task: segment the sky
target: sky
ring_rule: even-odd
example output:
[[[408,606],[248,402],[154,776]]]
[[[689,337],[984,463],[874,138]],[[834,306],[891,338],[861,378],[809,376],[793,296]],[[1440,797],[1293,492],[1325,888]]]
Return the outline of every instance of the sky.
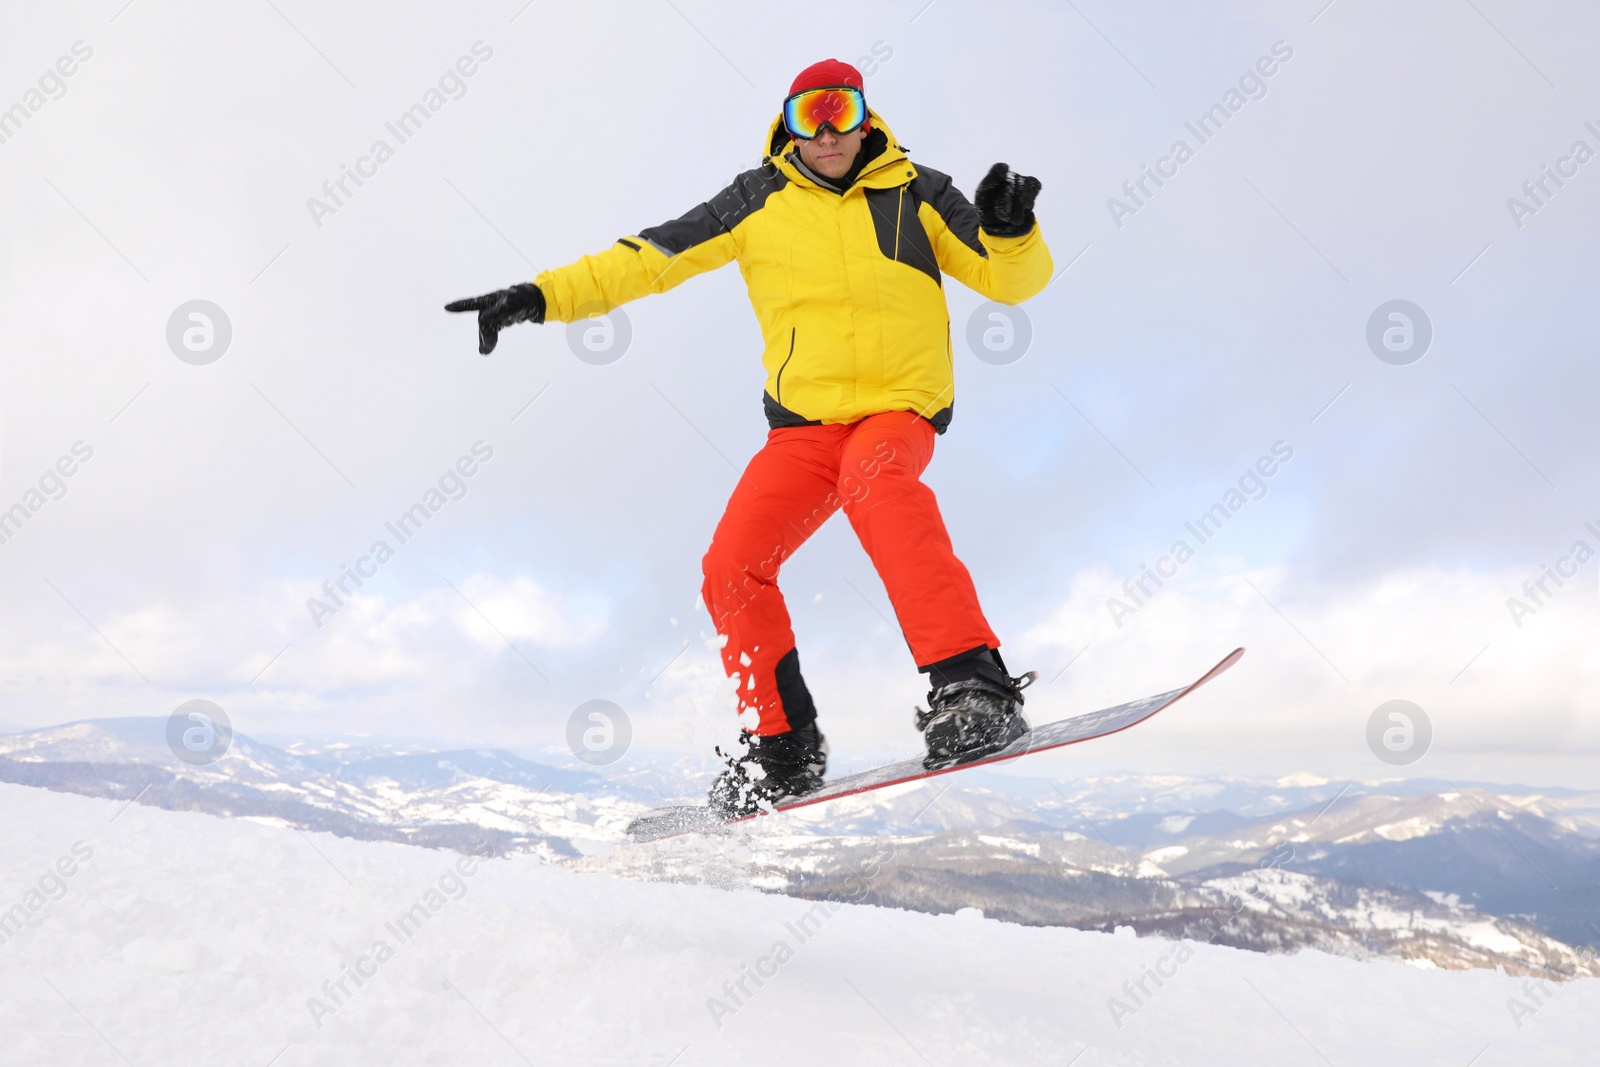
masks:
[[[93,4],[8,5],[0,20],[0,292],[0,508],[28,512],[0,547],[0,721],[15,730],[98,716],[165,715],[187,699],[215,700],[242,732],[280,737],[362,734],[561,753],[574,708],[599,698],[624,709],[639,753],[706,755],[737,729],[699,593],[699,560],[741,467],[763,441],[759,331],[732,266],[627,307],[621,355],[597,359],[562,324],[514,327],[487,359],[445,301],[514,284],[691,209],[760,160],[765,132],[797,70],[832,55],[862,67],[868,101],[917,161],[949,173],[967,194],[995,160],[1042,180],[1037,213],[1059,274],[1021,309],[1031,339],[1019,358],[981,359],[968,338],[992,323],[980,296],[946,280],[957,365],[956,415],[926,475],[1013,669],[1041,672],[1027,710],[1041,722],[1178,687],[1242,644],[1242,663],[1160,722],[1040,765],[1047,773],[1460,774],[1552,782],[1584,778],[1600,751],[1596,694],[1600,499],[1594,491],[1592,314],[1600,217],[1600,13],[1578,2],[1111,4],[809,3],[802,12],[729,3],[200,4],[115,0]],[[926,694],[868,558],[837,519],[784,567],[802,663],[841,766],[916,750],[910,708]],[[1423,708],[1432,738],[1420,760],[1401,766],[1378,759],[1367,740],[1373,714],[1393,699]],[[395,551],[331,614],[307,606],[382,538]],[[385,529],[433,489],[443,504],[404,544]],[[1186,526],[1220,503],[1229,518],[1203,542]],[[419,129],[390,129],[418,102],[436,107]]]

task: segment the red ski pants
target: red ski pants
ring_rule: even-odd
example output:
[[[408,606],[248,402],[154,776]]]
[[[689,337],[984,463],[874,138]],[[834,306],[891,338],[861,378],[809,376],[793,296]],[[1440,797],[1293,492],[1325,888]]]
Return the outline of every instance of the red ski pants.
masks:
[[[981,646],[999,648],[999,640],[984,619],[970,574],[955,555],[933,492],[919,480],[933,455],[936,432],[928,420],[912,412],[888,412],[848,424],[774,428],[740,477],[703,560],[703,597],[719,634],[727,638],[721,653],[728,676],[737,677],[741,710],[754,707],[760,718],[755,734],[770,735],[808,724],[815,715],[799,669],[790,617],[776,580],[782,563],[841,506],[880,576],[917,665],[922,668]]]

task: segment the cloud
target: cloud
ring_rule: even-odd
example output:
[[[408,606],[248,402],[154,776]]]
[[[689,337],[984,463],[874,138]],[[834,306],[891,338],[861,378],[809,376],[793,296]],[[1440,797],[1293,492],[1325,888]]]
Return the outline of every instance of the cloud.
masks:
[[[1249,568],[1235,557],[1197,563],[1202,572],[1180,586],[1158,589],[1119,630],[1106,602],[1126,598],[1122,578],[1101,567],[1078,573],[1070,597],[1018,639],[1019,654],[1043,665],[1045,678],[1081,653],[1059,682],[1040,691],[1086,709],[1125,700],[1186,682],[1238,644],[1248,648],[1244,659],[1205,693],[1208,715],[1176,715],[1160,727],[1187,743],[1216,749],[1279,749],[1288,761],[1317,758],[1324,745],[1360,750],[1365,720],[1378,705],[1393,698],[1415,701],[1434,718],[1435,743],[1442,751],[1600,748],[1595,698],[1573,701],[1573,692],[1592,692],[1600,677],[1600,610],[1592,564],[1519,628],[1505,605],[1529,575],[1509,570],[1491,573],[1423,566],[1394,571],[1358,585],[1304,583],[1287,567]]]
[[[256,716],[257,729],[280,729],[279,716],[320,716],[324,730],[359,721],[379,722],[399,708],[409,728],[444,730],[464,701],[508,713],[516,706],[506,689],[520,683],[544,690],[550,685],[535,674],[541,661],[550,675],[561,656],[581,655],[607,632],[606,616],[575,609],[571,599],[524,575],[500,576],[479,571],[458,583],[460,594],[447,586],[426,588],[401,599],[359,591],[318,630],[305,609],[307,599],[326,596],[320,586],[305,580],[278,580],[262,584],[250,599],[232,598],[195,607],[162,601],[107,615],[91,626],[75,616],[48,634],[30,633],[14,618],[0,628],[0,673],[10,680],[10,689],[47,721],[118,713],[163,714],[187,695],[203,693],[237,716]]]

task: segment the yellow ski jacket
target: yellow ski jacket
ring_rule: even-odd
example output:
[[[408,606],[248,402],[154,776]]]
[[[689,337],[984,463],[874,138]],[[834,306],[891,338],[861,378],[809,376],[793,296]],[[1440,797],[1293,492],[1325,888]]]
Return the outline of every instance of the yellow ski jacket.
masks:
[[[853,422],[873,414],[907,409],[927,417],[942,434],[950,421],[954,396],[953,353],[941,271],[991,300],[1015,305],[1044,289],[1054,268],[1038,224],[1023,237],[995,237],[981,230],[975,208],[944,173],[914,165],[880,117],[869,109],[872,128],[863,144],[867,160],[842,194],[807,171],[779,116],[769,127],[761,166],[741,173],[715,197],[674,220],[619,240],[611,248],[539,274],[535,281],[546,298],[546,321],[569,322],[599,314],[646,294],[663,292],[696,275],[737,260],[763,334],[765,375],[764,408],[771,426]]]

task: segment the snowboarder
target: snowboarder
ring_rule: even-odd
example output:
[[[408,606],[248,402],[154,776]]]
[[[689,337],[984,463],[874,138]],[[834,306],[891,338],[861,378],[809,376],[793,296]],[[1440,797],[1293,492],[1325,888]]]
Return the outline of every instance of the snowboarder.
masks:
[[[738,481],[703,560],[703,597],[723,644],[723,668],[738,683],[742,749],[711,789],[710,804],[731,816],[817,789],[826,768],[827,747],[801,670],[789,616],[776,581],[782,563],[834,512],[842,509],[883,581],[918,670],[930,677],[929,709],[915,712],[931,767],[997,751],[1028,731],[1021,690],[1033,676],[1010,677],[967,570],[955,555],[933,493],[920,479],[953,412],[953,355],[941,271],[995,302],[1016,304],[1040,292],[1054,269],[1032,209],[1042,183],[996,163],[977,186],[974,206],[941,171],[914,164],[879,115],[867,106],[858,69],[831,58],[801,70],[765,136],[762,163],[680,218],[620,239],[611,248],[504,290],[450,303],[446,311],[477,312],[482,355],[493,351],[499,331],[519,322],[569,321],[596,314],[737,260],[763,333],[767,438]]]

